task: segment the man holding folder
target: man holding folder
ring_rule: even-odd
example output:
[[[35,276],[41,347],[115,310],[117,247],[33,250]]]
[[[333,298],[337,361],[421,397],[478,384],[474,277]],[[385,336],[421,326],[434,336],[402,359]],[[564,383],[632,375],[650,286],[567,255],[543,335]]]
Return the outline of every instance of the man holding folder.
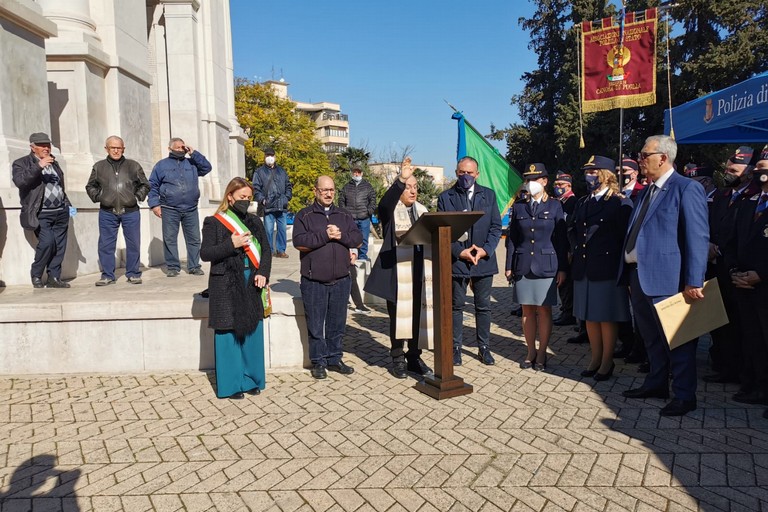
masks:
[[[706,197],[702,185],[675,172],[673,165],[678,147],[671,137],[658,135],[647,138],[639,157],[640,170],[649,179],[649,185],[640,193],[625,240],[622,265],[619,274],[620,283],[629,283],[634,314],[648,353],[651,369],[641,387],[625,391],[623,395],[628,398],[669,398],[669,376],[671,371],[674,397],[659,413],[663,416],[681,416],[696,409],[696,340],[671,350],[654,309],[655,303],[681,292],[690,300],[703,298],[702,290],[706,268],[709,233]]]

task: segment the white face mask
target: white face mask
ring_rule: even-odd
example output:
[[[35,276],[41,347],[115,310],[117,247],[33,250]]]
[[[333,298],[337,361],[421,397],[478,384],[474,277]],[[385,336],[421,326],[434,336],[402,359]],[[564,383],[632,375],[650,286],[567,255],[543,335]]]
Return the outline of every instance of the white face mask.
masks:
[[[542,193],[544,189],[542,185],[536,181],[529,181],[527,185],[527,190],[530,192],[531,196],[537,196],[541,193]]]
[[[266,156],[265,158],[265,162],[268,166],[272,166],[274,165],[276,160],[274,156]]]

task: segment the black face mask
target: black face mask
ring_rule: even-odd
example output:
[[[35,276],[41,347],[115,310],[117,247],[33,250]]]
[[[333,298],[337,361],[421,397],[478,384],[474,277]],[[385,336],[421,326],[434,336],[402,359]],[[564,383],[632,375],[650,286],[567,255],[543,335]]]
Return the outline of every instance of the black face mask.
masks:
[[[740,176],[728,173],[725,173],[723,177],[724,183],[726,187],[733,187],[737,186],[740,182],[741,180]]]
[[[238,214],[243,217],[247,215],[250,204],[250,200],[237,200],[231,205],[231,209]]]
[[[185,151],[170,151],[170,153],[173,157],[178,159],[182,159],[185,157],[186,153]]]

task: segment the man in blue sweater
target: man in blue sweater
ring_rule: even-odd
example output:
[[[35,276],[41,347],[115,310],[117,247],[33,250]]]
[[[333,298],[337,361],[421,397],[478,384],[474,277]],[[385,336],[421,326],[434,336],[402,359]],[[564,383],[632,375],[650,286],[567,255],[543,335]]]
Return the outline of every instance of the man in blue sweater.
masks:
[[[163,244],[168,277],[177,277],[180,271],[180,264],[177,241],[180,224],[183,230],[187,251],[187,272],[192,275],[203,276],[204,272],[201,268],[199,256],[201,243],[198,212],[199,190],[198,178],[207,175],[212,169],[210,162],[200,153],[188,146],[179,138],[172,138],[169,143],[169,156],[159,161],[154,167],[149,180],[151,187],[148,198],[148,205],[155,215],[162,219]]]

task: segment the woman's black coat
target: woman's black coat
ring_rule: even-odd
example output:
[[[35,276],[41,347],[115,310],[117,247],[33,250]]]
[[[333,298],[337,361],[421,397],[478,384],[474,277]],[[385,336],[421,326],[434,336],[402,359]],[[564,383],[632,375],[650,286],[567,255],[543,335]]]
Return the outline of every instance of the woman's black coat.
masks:
[[[262,289],[255,286],[253,278],[257,275],[263,275],[269,280],[271,268],[272,255],[263,224],[259,218],[250,214],[242,221],[258,241],[262,249],[259,270],[250,270],[247,285],[244,277],[245,267],[244,263],[245,253],[243,248],[234,248],[231,237],[232,233],[215,217],[207,217],[204,221],[202,232],[201,259],[211,262],[209,281],[209,327],[216,330],[233,331],[239,340],[254,331],[264,316],[263,306],[261,296]]]

